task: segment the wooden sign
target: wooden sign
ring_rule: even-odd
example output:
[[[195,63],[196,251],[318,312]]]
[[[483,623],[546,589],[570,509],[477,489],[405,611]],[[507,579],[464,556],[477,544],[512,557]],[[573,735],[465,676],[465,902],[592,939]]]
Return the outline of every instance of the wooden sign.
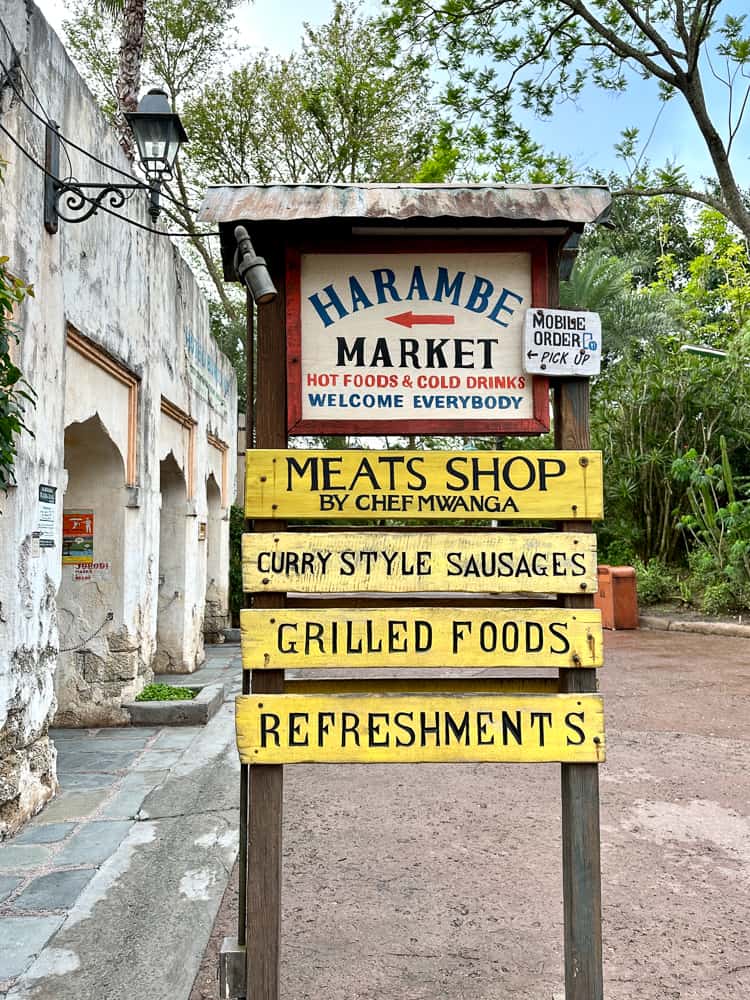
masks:
[[[326,763],[510,762],[515,763],[550,762],[598,763],[605,759],[602,697],[595,695],[453,696],[405,695],[381,696],[262,694],[236,697],[237,742],[241,761],[247,764]]]
[[[242,537],[243,587],[246,592],[354,593],[370,592],[407,593],[425,592],[508,593],[596,593],[596,536],[592,533],[529,533],[485,532],[469,534],[323,531],[246,534]]]
[[[598,313],[540,308],[527,310],[524,325],[523,363],[526,373],[543,373],[547,375],[588,377],[600,373],[602,340],[601,321]]]
[[[434,240],[408,243],[404,240],[364,252],[290,251],[287,256],[288,429],[291,434],[330,433],[540,433],[549,428],[546,380],[528,378],[522,367],[522,324],[525,309],[547,304],[547,264],[542,241],[516,241],[513,253],[471,244]]]
[[[245,669],[266,669],[343,667],[348,669],[387,667],[464,667],[479,668],[502,667],[598,667],[602,665],[601,613],[597,610],[527,609],[522,610],[459,608],[422,608],[327,610],[243,610],[240,615],[243,665]]]
[[[380,518],[457,520],[550,518],[559,519],[598,519],[604,515],[601,452],[555,451],[525,452],[485,451],[458,451],[454,452],[258,450],[247,452],[246,471],[245,512],[247,518],[353,520]]]

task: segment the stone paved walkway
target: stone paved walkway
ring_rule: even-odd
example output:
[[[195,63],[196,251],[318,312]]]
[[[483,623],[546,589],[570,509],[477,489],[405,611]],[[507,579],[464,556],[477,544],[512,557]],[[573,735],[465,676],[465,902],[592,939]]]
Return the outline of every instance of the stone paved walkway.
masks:
[[[206,663],[196,674],[159,678],[172,683],[225,683],[225,705],[206,727],[55,730],[51,733],[58,751],[59,795],[15,837],[0,844],[0,998],[53,997],[57,1000],[130,996],[139,998],[184,997],[189,992],[236,850],[237,761],[233,741],[233,699],[242,681],[238,645],[207,647]],[[60,946],[73,926],[88,922],[90,938],[118,936],[115,928],[94,927],[101,901],[110,902],[113,917],[121,911],[116,898],[132,877],[132,854],[150,844],[149,871],[158,871],[178,882],[164,889],[164,899],[154,900],[160,888],[145,886],[140,918],[128,900],[119,916],[136,928],[142,916],[145,933],[165,947],[179,947],[181,934],[160,938],[174,922],[160,928],[151,921],[165,904],[178,914],[187,902],[189,910],[201,909],[200,924],[206,926],[206,937],[183,945],[179,959],[181,985],[173,992],[149,972],[150,984],[128,994],[121,984],[105,989],[106,975],[95,992],[85,992],[82,980],[98,978],[84,947]],[[195,834],[179,862],[158,855],[169,850],[168,821],[180,821]],[[193,936],[195,912],[182,922]],[[122,944],[129,935],[124,930],[119,936]]]

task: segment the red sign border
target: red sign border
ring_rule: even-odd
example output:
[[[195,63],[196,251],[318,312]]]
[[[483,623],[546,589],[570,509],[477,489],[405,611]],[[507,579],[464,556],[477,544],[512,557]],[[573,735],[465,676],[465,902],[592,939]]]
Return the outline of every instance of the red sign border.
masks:
[[[531,375],[533,417],[524,419],[501,418],[478,420],[454,419],[398,419],[382,421],[362,420],[302,419],[301,324],[301,254],[306,253],[327,253],[354,254],[378,252],[396,253],[443,252],[529,253],[531,257],[532,297],[530,307],[548,307],[548,241],[544,237],[515,239],[494,237],[465,239],[447,237],[395,238],[389,239],[372,239],[352,244],[317,245],[286,247],[287,416],[287,428],[290,435],[360,434],[364,435],[411,434],[482,434],[529,435],[546,433],[550,427],[549,400],[549,380],[546,376]]]

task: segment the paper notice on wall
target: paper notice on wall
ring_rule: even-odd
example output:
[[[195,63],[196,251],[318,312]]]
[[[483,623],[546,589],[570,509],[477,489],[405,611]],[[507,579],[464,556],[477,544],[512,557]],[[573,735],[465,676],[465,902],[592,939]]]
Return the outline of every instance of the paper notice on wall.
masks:
[[[71,509],[65,509],[63,513],[63,543],[62,560],[63,564],[72,564],[77,565],[93,563],[94,521],[94,515],[93,510]]]
[[[72,577],[74,581],[83,582],[93,580],[107,580],[111,578],[111,563],[108,561],[100,561],[101,562],[82,563],[74,565]]]
[[[51,548],[55,546],[56,517],[56,495],[57,487],[40,483],[38,490],[38,507],[37,530],[34,534],[38,535],[38,548]]]

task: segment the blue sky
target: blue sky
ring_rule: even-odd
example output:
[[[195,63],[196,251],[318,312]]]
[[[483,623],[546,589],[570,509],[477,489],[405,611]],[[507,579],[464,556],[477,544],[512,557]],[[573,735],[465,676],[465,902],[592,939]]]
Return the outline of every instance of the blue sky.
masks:
[[[535,139],[551,151],[568,154],[580,171],[613,169],[616,163],[613,148],[623,128],[636,125],[646,137],[651,131],[662,104],[656,98],[655,84],[634,77],[626,94],[616,95],[603,92],[592,86],[585,91],[578,103],[559,105],[552,120],[542,122],[529,117],[525,121]],[[249,0],[240,7],[237,20],[241,43],[287,55],[299,44],[305,21],[315,24],[326,22],[334,5],[331,0]],[[659,165],[670,159],[683,164],[696,184],[702,175],[713,173],[700,135],[681,99],[675,97],[662,112],[647,154],[653,164]],[[750,187],[750,117],[735,144],[733,163],[737,178],[743,186]],[[57,28],[65,15],[63,0],[36,0],[48,18]],[[724,100],[723,89],[708,76],[706,84],[709,108]],[[744,0],[730,0],[721,6],[738,13],[745,5]],[[377,0],[366,0],[364,10],[375,13],[380,6]],[[717,126],[723,132],[724,118],[718,117]]]

